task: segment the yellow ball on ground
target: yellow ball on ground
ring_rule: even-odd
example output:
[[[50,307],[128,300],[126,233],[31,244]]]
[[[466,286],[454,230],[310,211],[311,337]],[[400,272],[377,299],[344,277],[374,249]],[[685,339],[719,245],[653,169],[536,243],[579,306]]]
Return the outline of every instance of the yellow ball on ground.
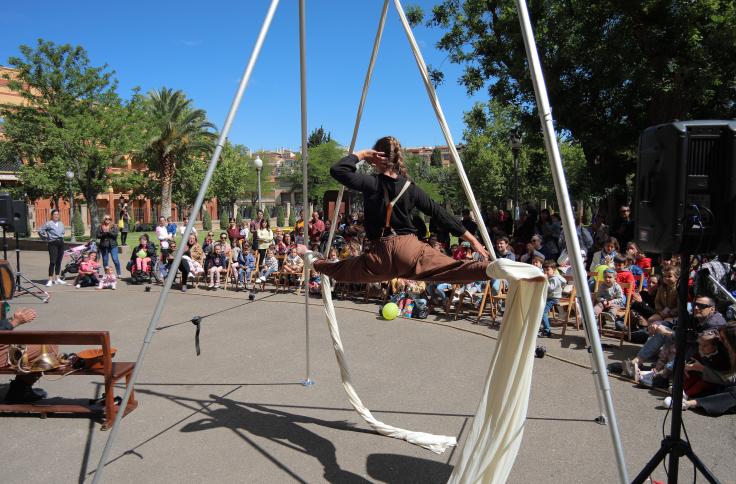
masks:
[[[392,302],[388,302],[390,303],[385,304],[382,310],[382,315],[384,319],[388,320],[392,320],[396,318],[399,314],[399,309],[397,305]]]

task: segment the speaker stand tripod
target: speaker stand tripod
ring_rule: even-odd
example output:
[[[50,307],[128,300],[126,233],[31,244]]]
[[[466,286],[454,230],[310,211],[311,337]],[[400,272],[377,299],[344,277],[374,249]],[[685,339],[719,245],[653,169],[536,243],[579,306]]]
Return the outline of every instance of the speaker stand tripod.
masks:
[[[43,288],[28,278],[21,272],[20,259],[19,236],[16,230],[15,235],[16,271],[15,284],[15,290],[18,296],[29,295],[47,304],[51,295],[43,289]],[[7,261],[7,253],[8,247],[6,231],[6,227],[3,227],[3,251],[4,257]]]
[[[691,317],[687,311],[688,282],[689,272],[682,269],[678,283],[679,313],[679,321],[675,329],[676,353],[673,374],[672,399],[672,414],[670,432],[662,441],[660,448],[632,482],[638,484],[644,483],[661,462],[669,456],[669,466],[667,470],[669,484],[677,484],[678,478],[680,457],[687,457],[708,482],[715,484],[720,482],[698,457],[692,449],[691,444],[681,438],[682,420],[682,407],[684,376],[684,370],[688,333],[692,330]],[[681,260],[684,267],[689,267],[690,253],[682,253]]]

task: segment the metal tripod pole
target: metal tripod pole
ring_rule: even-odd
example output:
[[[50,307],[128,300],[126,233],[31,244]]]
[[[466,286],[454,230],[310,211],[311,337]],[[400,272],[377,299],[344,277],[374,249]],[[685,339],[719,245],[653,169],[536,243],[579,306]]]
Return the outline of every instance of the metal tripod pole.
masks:
[[[187,240],[196,219],[196,215],[202,206],[206,192],[213,175],[242,98],[278,5],[280,0],[272,0],[257,39],[251,56],[245,69],[216,145],[206,173],[195,202],[192,208],[189,220],[183,235],[183,240]],[[121,421],[142,366],[143,361],[153,335],[158,324],[174,279],[178,271],[171,269],[167,277],[150,322],[134,369],[115,418],[114,423],[107,440],[94,475],[93,484],[98,484],[101,480],[108,456],[119,430]],[[171,267],[179,267],[186,244],[180,244]]]
[[[308,192],[308,167],[307,102],[306,79],[306,23],[305,0],[299,0],[299,27],[300,77],[301,115],[301,141],[302,161],[303,189],[303,216],[305,245],[309,246],[307,226],[307,216],[311,217],[311,213],[308,214],[309,203]],[[305,378],[301,383],[305,386],[310,386],[315,383],[310,376],[310,332],[309,309],[309,291],[308,289],[309,275],[305,265],[304,287],[305,309],[305,326],[306,358],[306,374]]]
[[[593,353],[594,370],[598,389],[601,394],[598,398],[604,400],[605,414],[609,420],[608,426],[614,448],[620,481],[625,484],[628,480],[623,450],[611,395],[610,385],[601,348],[599,336],[596,328],[591,296],[587,282],[587,276],[581,255],[569,196],[549,102],[526,3],[524,0],[515,0],[534,89],[548,157],[554,182],[557,199],[561,212],[565,239],[570,250],[570,259],[573,268],[575,285],[580,298],[585,328]]]
[[[390,0],[385,0],[383,5],[378,27],[368,67],[364,81],[361,97],[358,108],[349,150],[349,154],[354,151],[357,139],[358,132],[362,118],[362,114],[371,80],[384,29],[389,3]],[[345,187],[341,185],[336,201],[335,208],[335,213],[333,217],[327,241],[326,250],[329,253],[338,223],[341,205]]]

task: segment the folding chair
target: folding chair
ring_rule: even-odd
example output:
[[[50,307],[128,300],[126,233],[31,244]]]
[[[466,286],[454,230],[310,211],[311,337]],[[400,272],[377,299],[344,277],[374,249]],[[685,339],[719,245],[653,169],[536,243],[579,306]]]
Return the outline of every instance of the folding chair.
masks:
[[[499,293],[495,295],[492,294],[492,284],[493,280],[490,280],[486,285],[480,305],[477,318],[475,323],[479,324],[482,317],[487,307],[488,308],[490,317],[493,323],[496,323],[498,315],[500,314],[500,306],[502,302],[506,300],[507,294],[506,282],[502,281],[499,288]]]

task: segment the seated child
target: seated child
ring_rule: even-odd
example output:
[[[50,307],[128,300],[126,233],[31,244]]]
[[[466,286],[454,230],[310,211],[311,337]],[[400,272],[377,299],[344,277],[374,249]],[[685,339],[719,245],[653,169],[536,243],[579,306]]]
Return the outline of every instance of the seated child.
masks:
[[[530,264],[541,269],[543,269],[543,265],[545,261],[544,256],[541,254],[536,255],[536,253],[531,259]]]
[[[209,254],[208,273],[209,275],[208,288],[213,288],[218,289],[220,286],[220,275],[227,270],[227,258],[225,254],[224,245],[219,243],[215,244],[213,253]]]
[[[265,282],[268,277],[274,272],[278,271],[278,259],[276,258],[272,249],[267,249],[265,257],[261,264],[260,274],[256,281],[257,283],[261,283]]]
[[[117,278],[112,266],[108,266],[105,270],[105,274],[100,280],[98,285],[96,289],[102,289],[107,288],[115,290],[116,288]]]
[[[293,280],[299,281],[304,269],[303,259],[297,254],[297,247],[291,247],[288,254],[284,260],[282,268],[282,272],[289,282]]]
[[[616,281],[616,271],[613,269],[607,269],[604,273],[604,278],[600,285],[598,290],[595,295],[595,301],[594,310],[596,317],[603,312],[609,313],[614,321],[617,312],[625,303],[623,291]]]
[[[238,262],[239,264],[239,269],[238,288],[243,288],[250,279],[251,273],[256,270],[255,256],[249,245],[245,244],[239,256]]]
[[[663,269],[663,276],[656,293],[654,304],[656,313],[647,319],[649,322],[670,321],[677,317],[679,304],[677,292],[677,280],[679,276],[679,268],[673,266],[669,266]]]
[[[700,362],[703,366],[708,367],[718,372],[727,372],[730,368],[730,364],[728,351],[720,341],[718,333],[713,331],[704,331],[698,337],[698,354],[694,355],[694,359]],[[685,400],[695,396],[705,396],[715,391],[719,388],[716,384],[705,381],[702,377],[702,372],[686,372],[683,390],[686,395]]]
[[[557,263],[553,260],[546,260],[542,266],[542,268],[548,281],[548,286],[546,302],[542,315],[542,327],[539,334],[540,338],[547,338],[551,336],[551,330],[549,318],[549,312],[559,301],[562,296],[562,292],[563,288],[566,284],[566,280],[560,275],[557,269]]]
[[[96,252],[88,252],[88,255],[84,257],[82,262],[79,267],[79,271],[76,279],[75,280],[75,288],[96,286],[98,283],[98,275],[99,265],[96,260],[97,256]]]

